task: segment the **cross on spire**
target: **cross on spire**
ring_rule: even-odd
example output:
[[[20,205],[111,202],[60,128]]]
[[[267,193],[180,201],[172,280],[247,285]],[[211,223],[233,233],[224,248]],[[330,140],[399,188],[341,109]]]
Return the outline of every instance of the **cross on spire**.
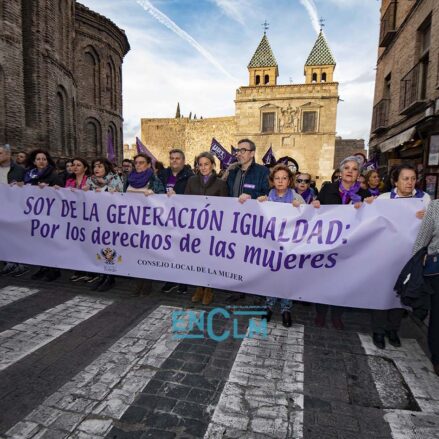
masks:
[[[266,19],[262,25],[264,28],[264,34],[265,36],[266,32],[269,28],[269,23],[267,21]]]
[[[324,26],[325,26],[324,22],[326,21],[325,19],[321,17],[319,21],[320,25],[320,31],[322,31]]]

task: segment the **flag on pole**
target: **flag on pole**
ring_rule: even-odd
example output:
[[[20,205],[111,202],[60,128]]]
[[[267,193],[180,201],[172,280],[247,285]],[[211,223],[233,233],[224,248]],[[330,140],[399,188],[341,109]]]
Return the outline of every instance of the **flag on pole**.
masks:
[[[272,150],[272,146],[270,144],[270,147],[265,154],[262,159],[263,164],[265,165],[269,165],[276,164],[276,160]]]
[[[211,146],[210,151],[213,154],[219,159],[221,165],[221,169],[226,169],[232,163],[237,161],[237,159],[231,154],[214,138],[212,138]]]
[[[108,160],[112,163],[115,163],[116,159],[115,151],[114,146],[113,135],[112,130],[110,130],[108,131],[107,150],[107,156]]]
[[[372,170],[377,170],[378,168],[378,158],[376,154],[374,154],[369,160],[364,163],[362,167],[362,171],[365,172]]]
[[[152,164],[154,165],[157,160],[155,157],[141,141],[137,136],[136,138],[136,144],[137,152],[138,154],[142,153],[147,155],[147,156],[151,158]]]

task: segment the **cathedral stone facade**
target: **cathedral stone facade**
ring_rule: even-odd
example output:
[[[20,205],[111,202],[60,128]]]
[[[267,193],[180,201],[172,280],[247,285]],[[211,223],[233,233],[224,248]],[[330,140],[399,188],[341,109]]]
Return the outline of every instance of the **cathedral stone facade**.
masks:
[[[338,97],[338,83],[332,81],[336,62],[321,31],[304,66],[305,83],[301,84],[277,84],[278,65],[265,33],[248,66],[249,76],[249,85],[240,87],[236,93],[234,116],[202,119],[183,118],[179,117],[166,119],[141,119],[142,141],[156,157],[167,162],[167,152],[174,147],[180,147],[186,151],[188,158],[192,158],[201,152],[209,149],[212,137],[215,137],[227,150],[241,138],[250,138],[257,144],[256,160],[260,161],[271,145],[276,158],[288,156],[292,158],[298,163],[301,170],[309,172],[319,181],[328,180],[333,172]]]
[[[106,155],[108,142],[112,139],[117,159],[121,159],[123,154],[122,109],[122,62],[130,47],[125,33],[108,19],[71,0],[0,0],[0,143],[10,143],[14,149],[46,148],[56,157],[71,157],[78,154],[90,159],[99,155]]]

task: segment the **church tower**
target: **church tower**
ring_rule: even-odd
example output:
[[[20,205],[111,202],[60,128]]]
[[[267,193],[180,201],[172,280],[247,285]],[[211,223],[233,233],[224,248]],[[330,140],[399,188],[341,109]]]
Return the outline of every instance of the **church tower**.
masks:
[[[335,69],[336,63],[334,58],[325,38],[322,30],[321,29],[318,37],[305,64],[304,72],[305,76],[305,84],[318,83],[333,82],[333,74]]]
[[[249,74],[249,86],[273,86],[277,85],[278,70],[278,66],[265,32],[248,66]]]

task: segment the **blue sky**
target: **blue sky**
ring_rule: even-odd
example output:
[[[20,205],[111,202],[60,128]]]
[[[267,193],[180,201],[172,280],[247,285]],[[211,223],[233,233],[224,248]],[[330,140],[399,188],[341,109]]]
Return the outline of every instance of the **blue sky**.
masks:
[[[324,32],[337,62],[334,79],[340,83],[339,95],[344,100],[338,104],[337,134],[347,138],[368,138],[372,111],[379,22],[380,1],[371,0],[142,0],[145,5],[154,7],[148,12],[135,0],[78,0],[83,4],[106,16],[126,31],[131,47],[123,66],[125,141],[131,143],[140,131],[140,118],[174,117],[178,101],[185,116],[190,113],[205,117],[234,115],[235,90],[242,85],[248,85],[247,66],[263,34],[263,23],[266,19],[270,25],[267,35],[279,66],[278,83],[304,82],[303,66],[317,36],[318,27],[317,18],[323,17],[325,21]]]

